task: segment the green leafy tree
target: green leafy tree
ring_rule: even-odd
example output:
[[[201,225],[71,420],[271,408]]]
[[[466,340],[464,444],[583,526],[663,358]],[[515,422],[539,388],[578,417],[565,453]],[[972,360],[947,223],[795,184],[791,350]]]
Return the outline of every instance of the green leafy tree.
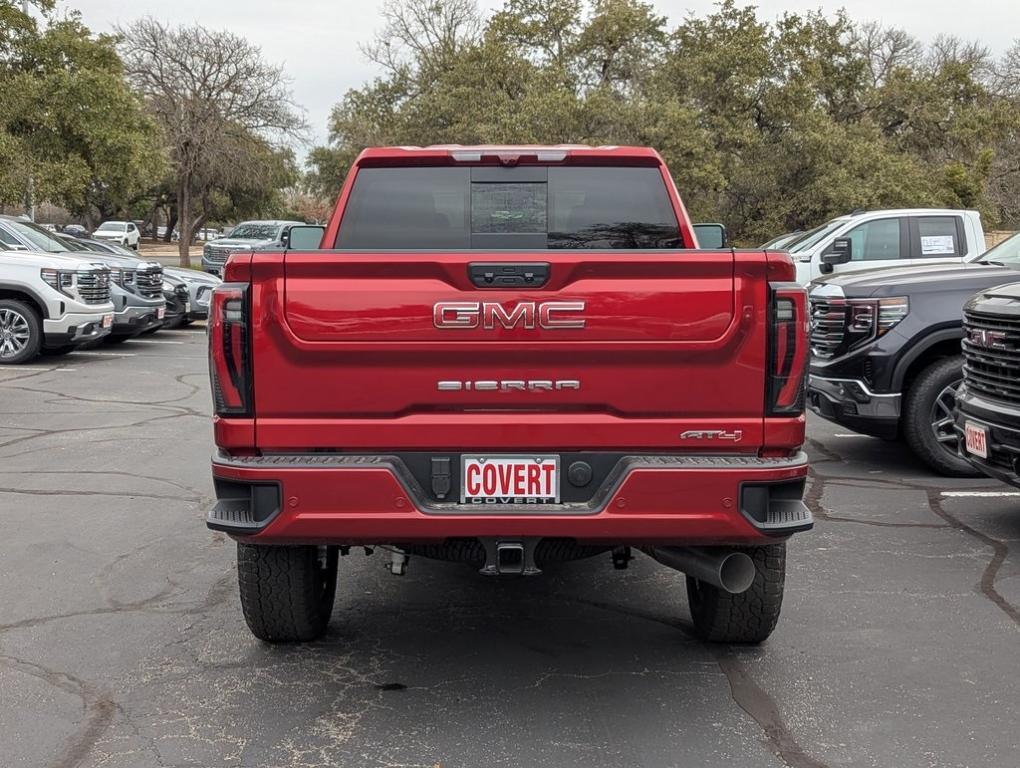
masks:
[[[40,21],[23,13],[15,4],[0,1],[0,200],[10,203],[45,200],[62,205],[90,221],[125,211],[135,197],[158,177],[164,166],[161,138],[155,123],[146,116],[139,100],[126,84],[113,37],[92,35],[75,13],[63,18],[53,17],[52,2],[34,2]]]
[[[342,96],[330,119],[330,144],[311,151],[309,182],[320,196],[335,194],[354,156],[370,145],[496,142],[649,144],[667,159],[694,217],[726,222],[737,242],[758,243],[782,231],[807,227],[855,208],[939,205],[980,208],[988,224],[1020,224],[1016,189],[1020,178],[1020,47],[996,63],[982,46],[943,36],[926,47],[901,30],[852,21],[846,14],[785,14],[773,21],[760,20],[754,9],[724,0],[709,15],[689,16],[673,28],[646,3],[635,0],[509,0],[484,23],[470,0],[395,0],[386,6],[384,31],[364,49],[382,66],[383,76]]]

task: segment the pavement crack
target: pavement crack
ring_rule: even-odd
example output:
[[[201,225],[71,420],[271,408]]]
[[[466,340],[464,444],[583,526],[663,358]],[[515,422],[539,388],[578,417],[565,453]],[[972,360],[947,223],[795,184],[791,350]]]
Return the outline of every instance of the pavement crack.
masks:
[[[199,496],[189,497],[177,495],[106,491],[78,490],[63,490],[23,489],[0,486],[0,494],[26,495],[37,496],[69,496],[73,497],[90,496],[116,497],[182,501],[194,503],[201,503],[204,498]]]
[[[230,571],[224,574],[213,584],[205,598],[198,604],[188,606],[159,608],[155,605],[171,597],[180,586],[168,580],[167,584],[154,595],[134,601],[119,601],[105,596],[107,606],[86,610],[26,618],[18,621],[0,625],[0,634],[16,630],[32,628],[55,621],[85,617],[133,613],[143,613],[155,615],[178,616],[204,615],[230,598],[234,574]]]
[[[982,573],[977,590],[1006,614],[1015,625],[1020,626],[1020,609],[1011,603],[997,590],[995,583],[998,573],[1008,554],[1008,546],[1003,542],[977,530],[946,510],[939,492],[929,490],[928,503],[932,513],[947,521],[950,526],[971,536],[992,549],[993,554]]]
[[[810,486],[804,496],[804,502],[815,518],[823,521],[855,524],[883,528],[903,528],[944,529],[951,526],[938,523],[903,523],[861,519],[847,516],[832,514],[821,501],[830,479],[809,469],[811,480]]]
[[[194,387],[193,391],[183,397],[160,400],[132,400],[121,398],[91,398],[59,391],[34,387],[9,386],[7,381],[0,381],[5,389],[19,390],[35,394],[44,394],[51,395],[62,400],[68,400],[89,405],[98,404],[123,406],[130,405],[148,407],[161,407],[165,409],[190,410],[183,407],[171,404],[192,396],[199,389],[193,385],[181,383],[189,387]]]
[[[814,758],[805,752],[788,728],[777,704],[770,694],[755,682],[739,659],[730,650],[718,649],[713,652],[720,668],[727,677],[733,701],[758,724],[764,734],[767,745],[774,755],[790,768],[826,768],[826,764]]]
[[[102,735],[112,723],[117,706],[110,698],[100,698],[90,704],[87,718],[82,728],[69,739],[61,753],[50,764],[50,768],[76,768],[91,751]]]
[[[0,475],[34,476],[61,475],[106,476],[128,477],[147,482],[154,482],[168,485],[189,493],[197,497],[201,497],[201,491],[187,485],[165,478],[124,471],[102,470],[19,470],[15,472],[0,471]]]
[[[733,701],[761,728],[768,749],[789,768],[827,768],[826,764],[810,756],[800,745],[786,724],[777,703],[769,693],[755,682],[742,662],[728,648],[705,644],[728,681]],[[686,622],[667,618],[645,611],[601,601],[582,598],[561,599],[654,622],[678,629],[692,641],[699,642]]]
[[[8,654],[1,654],[0,663],[37,679],[81,700],[84,713],[84,722],[78,730],[67,739],[60,753],[48,763],[49,768],[73,768],[79,766],[111,724],[118,706],[112,698],[95,690],[83,680],[68,673],[52,670],[34,662],[30,662]]]
[[[62,429],[48,429],[0,443],[0,449],[5,449],[15,445],[45,437],[90,432],[97,432],[132,428],[146,425],[161,421],[171,420],[187,416],[194,416],[206,419],[207,415],[183,409],[177,409],[170,413],[157,416],[153,416],[137,421],[123,424],[107,425],[92,427],[81,427]],[[11,458],[10,454],[0,458]],[[16,451],[13,456],[20,455]]]

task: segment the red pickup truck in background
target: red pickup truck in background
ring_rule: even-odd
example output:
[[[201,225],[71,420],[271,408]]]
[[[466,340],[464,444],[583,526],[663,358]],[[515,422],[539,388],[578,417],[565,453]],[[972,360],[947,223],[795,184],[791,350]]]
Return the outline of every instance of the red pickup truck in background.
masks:
[[[701,638],[725,642],[760,642],[772,632],[779,615],[785,575],[785,539],[813,525],[802,498],[807,470],[804,439],[804,378],[808,354],[805,298],[788,255],[758,250],[703,249],[660,155],[647,148],[565,146],[369,148],[354,163],[328,227],[294,227],[285,250],[233,254],[210,312],[210,359],[218,450],[212,465],[217,501],[206,522],[236,538],[242,608],[253,634],[271,642],[310,640],[324,633],[333,607],[338,557],[356,546],[385,548],[393,571],[401,574],[410,555],[464,561],[488,575],[536,575],[546,563],[609,553],[616,568],[625,568],[634,548],[684,573],[694,626]]]

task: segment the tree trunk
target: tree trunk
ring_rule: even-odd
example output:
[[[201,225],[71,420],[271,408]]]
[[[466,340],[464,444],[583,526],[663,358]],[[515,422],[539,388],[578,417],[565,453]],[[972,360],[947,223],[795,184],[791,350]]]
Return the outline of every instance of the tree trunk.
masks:
[[[182,180],[178,194],[178,217],[180,236],[178,245],[179,251],[180,267],[190,268],[190,248],[193,234],[192,217],[191,211],[192,201],[190,185],[190,179]]]

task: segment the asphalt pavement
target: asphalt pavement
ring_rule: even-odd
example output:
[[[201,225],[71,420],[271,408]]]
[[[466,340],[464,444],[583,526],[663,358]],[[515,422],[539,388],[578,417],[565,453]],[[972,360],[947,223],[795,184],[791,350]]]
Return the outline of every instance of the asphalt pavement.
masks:
[[[249,636],[237,601],[233,543],[202,524],[212,491],[208,462],[212,447],[204,329],[198,327],[0,371],[0,765],[4,768],[244,766],[486,768],[508,767],[873,766],[907,768],[1018,766],[1020,753],[1020,494],[991,480],[934,478],[901,445],[853,435],[813,417],[809,424],[813,477],[809,494],[817,528],[790,541],[786,599],[778,630],[759,648],[706,646],[691,637],[682,576],[643,557],[615,572],[608,556],[557,567],[534,579],[487,579],[460,565],[412,559],[406,576],[389,575],[381,554],[343,557],[334,618],[325,640],[301,647],[268,647]]]

